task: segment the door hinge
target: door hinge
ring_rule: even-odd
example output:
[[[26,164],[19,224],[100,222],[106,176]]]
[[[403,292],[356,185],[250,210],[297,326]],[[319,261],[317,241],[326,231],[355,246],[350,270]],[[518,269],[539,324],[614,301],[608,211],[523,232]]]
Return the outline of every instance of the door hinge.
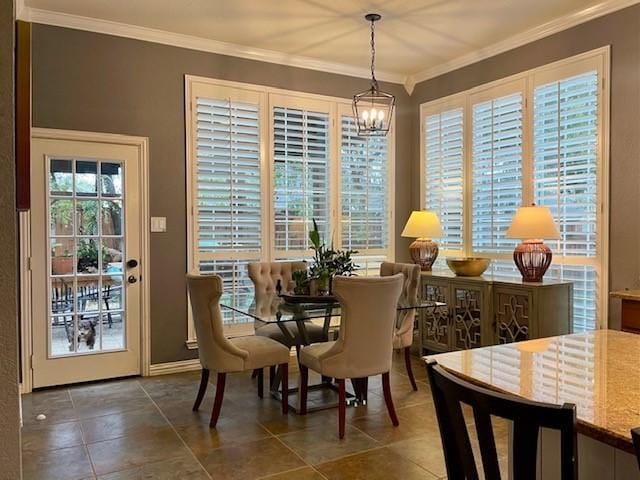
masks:
[[[32,257],[27,257],[27,270],[30,271],[32,270]]]
[[[33,363],[34,355],[32,354],[30,355],[28,360],[29,364],[27,368],[30,370],[33,370]]]

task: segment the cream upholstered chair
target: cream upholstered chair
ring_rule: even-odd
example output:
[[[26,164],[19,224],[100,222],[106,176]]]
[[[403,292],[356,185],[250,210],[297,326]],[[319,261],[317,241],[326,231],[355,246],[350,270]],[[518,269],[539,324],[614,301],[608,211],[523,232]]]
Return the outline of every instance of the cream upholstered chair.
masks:
[[[402,294],[399,300],[399,306],[416,305],[418,300],[418,294],[420,279],[420,266],[415,264],[394,263],[390,262],[382,262],[380,269],[380,276],[388,276],[395,275],[399,273],[403,274],[404,278]],[[411,346],[413,342],[413,338],[415,314],[415,309],[403,310],[398,313],[395,330],[393,336],[393,348],[397,350],[403,349],[406,368],[413,390],[417,392],[417,387],[412,369],[411,360]]]
[[[208,386],[209,371],[217,372],[216,393],[209,427],[215,428],[221,409],[227,373],[247,371],[277,365],[281,368],[283,388],[282,401],[282,412],[286,415],[288,408],[288,371],[289,349],[278,342],[265,337],[249,336],[227,339],[224,335],[219,301],[223,291],[223,283],[221,277],[214,275],[203,276],[197,275],[187,275],[187,284],[198,342],[198,349],[202,372],[200,387],[193,408],[194,412],[198,410]]]
[[[256,262],[248,264],[248,274],[254,285],[256,298],[264,297],[275,294],[278,281],[280,281],[283,293],[294,290],[293,272],[307,269],[306,263],[301,261],[292,262]],[[273,323],[256,328],[256,335],[265,336],[275,340],[289,347],[299,347],[302,337],[295,322],[284,322],[280,325]],[[323,326],[306,321],[305,328],[308,343],[321,342],[327,340],[327,333]]]
[[[343,439],[345,428],[345,379],[364,379],[374,375],[382,374],[384,397],[388,412],[394,426],[399,424],[393,405],[389,382],[389,373],[392,363],[392,336],[395,325],[397,304],[402,290],[404,276],[399,274],[394,276],[384,277],[336,277],[333,281],[333,293],[341,304],[341,320],[339,338],[335,341],[316,344],[302,348],[300,355],[300,410],[302,414],[306,413],[308,373],[309,368],[327,377],[332,377],[337,380],[339,392],[339,437]]]

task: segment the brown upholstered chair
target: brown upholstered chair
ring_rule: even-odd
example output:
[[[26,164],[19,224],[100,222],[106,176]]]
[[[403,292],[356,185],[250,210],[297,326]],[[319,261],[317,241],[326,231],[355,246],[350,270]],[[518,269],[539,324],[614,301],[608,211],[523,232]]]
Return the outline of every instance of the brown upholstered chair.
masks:
[[[256,298],[263,298],[275,294],[278,281],[280,281],[283,293],[294,290],[293,272],[307,269],[306,263],[299,261],[292,262],[256,262],[248,264],[248,274],[254,285]],[[280,325],[273,323],[259,326],[256,330],[256,335],[268,337],[290,347],[300,347],[302,337],[295,322],[284,322]],[[308,343],[321,342],[327,340],[327,331],[323,326],[307,321],[305,327]]]
[[[200,387],[193,408],[194,412],[198,410],[207,388],[210,370],[217,372],[216,394],[210,422],[210,426],[214,428],[220,415],[227,373],[254,370],[277,365],[281,368],[283,385],[282,412],[286,415],[288,408],[288,375],[289,349],[283,345],[266,337],[250,336],[228,339],[224,336],[219,301],[223,291],[223,280],[217,275],[202,276],[198,275],[187,275],[188,290],[198,342],[198,350],[202,371]]]
[[[398,314],[393,336],[393,348],[397,350],[402,349],[404,353],[405,367],[411,383],[413,390],[417,392],[417,387],[412,369],[411,360],[411,348],[413,341],[414,323],[416,309],[409,310],[401,310]],[[399,306],[416,305],[418,300],[418,294],[420,279],[420,266],[415,264],[383,262],[380,268],[380,276],[390,276],[400,273],[404,275],[403,289],[398,304]]]
[[[391,340],[394,328],[398,300],[402,291],[404,276],[400,274],[387,277],[336,277],[333,281],[333,293],[341,304],[341,319],[339,340],[311,345],[302,348],[300,354],[301,387],[300,392],[300,410],[302,414],[306,413],[308,374],[309,367],[323,376],[335,378],[338,384],[339,394],[339,437],[343,439],[345,428],[345,379],[365,379],[370,376],[382,374],[384,397],[388,412],[394,426],[399,424],[392,401],[389,380],[393,352]]]

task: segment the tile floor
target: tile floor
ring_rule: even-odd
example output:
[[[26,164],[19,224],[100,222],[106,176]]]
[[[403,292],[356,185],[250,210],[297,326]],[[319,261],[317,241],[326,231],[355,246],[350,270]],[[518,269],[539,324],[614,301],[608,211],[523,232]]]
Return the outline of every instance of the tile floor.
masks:
[[[198,386],[199,372],[145,378],[138,378],[36,392],[23,397],[23,466],[25,479],[68,480],[98,479],[105,480],[138,479],[270,479],[305,480],[328,479],[426,479],[441,479],[446,475],[436,419],[423,367],[419,359],[414,359],[414,370],[419,380],[417,393],[411,390],[401,357],[396,356],[390,382],[401,426],[393,428],[384,407],[380,379],[370,379],[368,406],[347,409],[347,428],[345,440],[337,439],[337,413],[335,409],[316,412],[303,416],[292,413],[282,417],[278,402],[270,398],[259,399],[256,394],[256,383],[248,374],[235,374],[228,377],[222,413],[217,429],[209,430],[208,423],[214,390],[211,385],[199,413],[190,411]],[[498,425],[496,433],[502,453],[506,445],[507,428]],[[297,368],[291,366],[290,385],[297,383]],[[35,418],[40,412],[48,416],[43,422]]]

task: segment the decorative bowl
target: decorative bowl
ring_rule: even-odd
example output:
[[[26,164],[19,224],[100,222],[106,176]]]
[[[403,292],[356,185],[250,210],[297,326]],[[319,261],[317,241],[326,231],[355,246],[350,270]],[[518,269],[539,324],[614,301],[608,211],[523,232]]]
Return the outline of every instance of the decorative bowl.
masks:
[[[453,273],[457,276],[472,277],[481,276],[488,267],[491,261],[489,258],[469,257],[465,258],[446,258],[446,263]]]

